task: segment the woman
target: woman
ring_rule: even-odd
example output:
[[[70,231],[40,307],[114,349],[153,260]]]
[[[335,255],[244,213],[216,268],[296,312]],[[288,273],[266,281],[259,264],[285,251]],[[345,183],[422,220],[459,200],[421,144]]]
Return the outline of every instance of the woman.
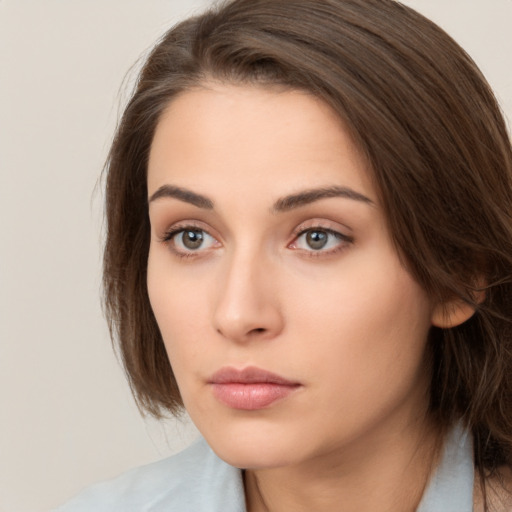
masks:
[[[205,439],[173,458],[134,471],[86,492],[61,510],[292,511],[380,511],[463,512],[473,510],[511,510],[512,362],[512,152],[505,125],[490,89],[471,59],[439,27],[393,0],[234,0],[170,30],[150,54],[118,129],[107,164],[107,238],[103,273],[108,317],[139,406],[156,417],[185,408]]]

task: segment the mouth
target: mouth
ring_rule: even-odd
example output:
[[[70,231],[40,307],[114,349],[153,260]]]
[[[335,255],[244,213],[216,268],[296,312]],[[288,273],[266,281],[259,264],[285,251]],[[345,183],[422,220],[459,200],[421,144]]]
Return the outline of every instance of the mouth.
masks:
[[[248,367],[241,370],[226,366],[215,373],[208,382],[216,399],[230,408],[242,410],[257,410],[266,408],[274,403],[287,397],[301,387],[300,383],[292,381],[273,373],[254,367]]]

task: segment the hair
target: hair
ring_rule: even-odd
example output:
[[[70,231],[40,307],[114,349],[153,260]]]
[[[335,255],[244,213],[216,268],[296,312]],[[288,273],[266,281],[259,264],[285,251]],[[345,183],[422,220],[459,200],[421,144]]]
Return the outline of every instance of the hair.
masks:
[[[164,35],[147,58],[117,130],[106,164],[106,243],[104,257],[104,290],[107,317],[139,408],[157,417],[167,412],[178,413],[182,407],[181,398],[147,294],[146,271],[150,237],[147,191],[147,161],[155,130],[163,112],[176,95],[209,82],[267,86],[276,85],[307,92],[324,101],[336,113],[371,166],[372,175],[397,251],[411,274],[437,304],[460,299],[475,308],[475,314],[462,325],[449,329],[432,328],[428,341],[433,360],[429,410],[445,428],[461,420],[473,433],[476,465],[484,477],[504,464],[512,468],[512,150],[504,119],[492,91],[474,62],[443,30],[416,12],[394,0],[231,0],[175,26]]]

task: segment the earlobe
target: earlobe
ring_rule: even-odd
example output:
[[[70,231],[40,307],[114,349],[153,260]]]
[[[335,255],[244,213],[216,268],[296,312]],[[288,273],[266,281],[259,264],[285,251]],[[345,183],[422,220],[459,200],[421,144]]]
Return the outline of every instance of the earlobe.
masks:
[[[462,324],[471,318],[476,311],[476,307],[484,302],[486,298],[486,287],[485,279],[480,275],[476,280],[475,286],[470,292],[472,301],[463,300],[459,297],[454,298],[438,304],[433,309],[431,320],[432,325],[444,329],[448,329]]]
[[[467,302],[466,302],[459,299],[443,303],[436,306],[433,311],[431,321],[432,325],[444,329],[455,327],[467,321],[475,312],[475,307]]]

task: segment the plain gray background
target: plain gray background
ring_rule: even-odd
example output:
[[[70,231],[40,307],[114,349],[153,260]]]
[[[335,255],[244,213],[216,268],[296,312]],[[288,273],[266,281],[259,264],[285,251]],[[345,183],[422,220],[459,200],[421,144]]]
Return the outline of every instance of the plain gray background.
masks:
[[[99,302],[101,250],[101,190],[95,188],[119,112],[134,77],[130,74],[120,89],[128,69],[171,24],[212,2],[203,0],[0,0],[0,443],[0,512],[44,512],[59,504],[93,481],[109,478],[129,468],[158,459],[185,446],[196,434],[186,421],[161,424],[141,419],[137,411],[110,345]],[[407,0],[407,4],[417,8],[446,29],[477,61],[493,86],[508,118],[512,118],[512,0]]]

